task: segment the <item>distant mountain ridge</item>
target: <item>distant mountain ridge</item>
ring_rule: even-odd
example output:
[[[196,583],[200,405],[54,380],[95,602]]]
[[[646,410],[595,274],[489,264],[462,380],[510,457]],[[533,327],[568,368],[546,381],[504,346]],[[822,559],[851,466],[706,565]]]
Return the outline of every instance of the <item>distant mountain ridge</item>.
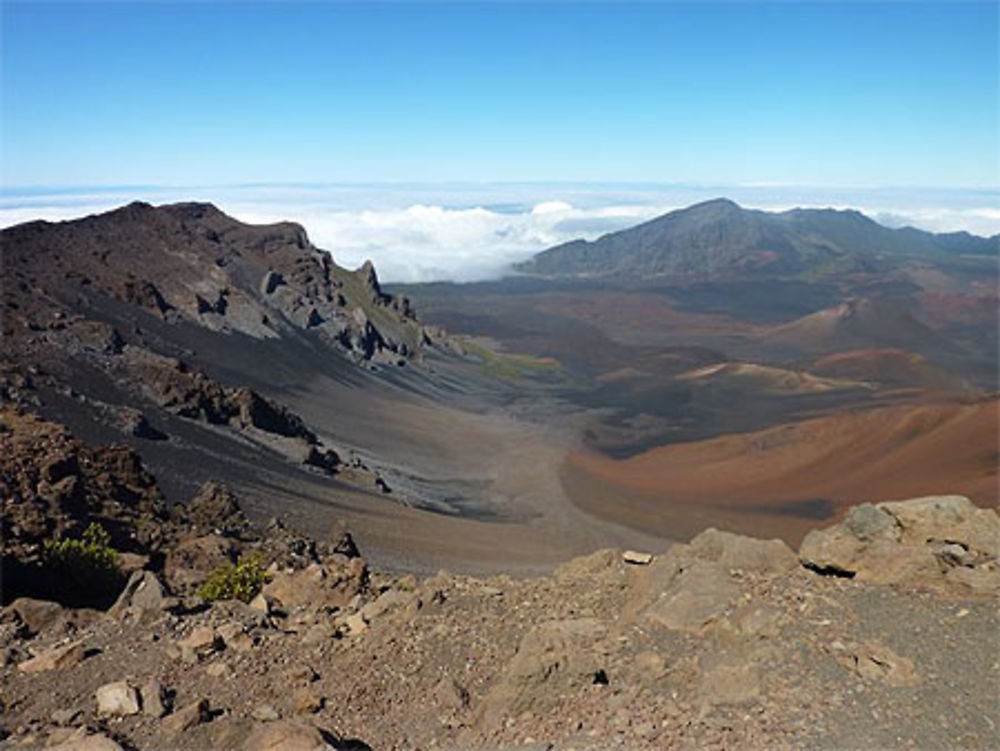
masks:
[[[1000,235],[981,237],[964,232],[937,234],[911,228],[889,229],[855,210],[795,209],[778,213],[745,209],[729,199],[719,198],[676,210],[639,225],[605,235],[593,241],[575,240],[549,249],[514,267],[519,272],[544,276],[600,277],[646,277],[650,276],[715,277],[757,275],[782,276],[877,271],[897,257],[933,258],[963,255],[996,255],[1000,246]]]

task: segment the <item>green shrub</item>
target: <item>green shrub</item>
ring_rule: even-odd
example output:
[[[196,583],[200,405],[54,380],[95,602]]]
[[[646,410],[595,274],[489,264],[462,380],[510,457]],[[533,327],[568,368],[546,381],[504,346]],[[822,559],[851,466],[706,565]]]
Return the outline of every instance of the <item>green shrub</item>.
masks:
[[[254,598],[270,577],[265,569],[263,559],[254,555],[242,556],[236,565],[227,565],[214,570],[208,577],[198,590],[198,596],[208,602],[233,599],[248,602]]]
[[[78,589],[81,595],[104,593],[116,587],[121,581],[118,552],[110,546],[110,534],[99,524],[95,522],[89,525],[80,539],[45,540],[43,544],[43,564],[50,574],[64,586]]]

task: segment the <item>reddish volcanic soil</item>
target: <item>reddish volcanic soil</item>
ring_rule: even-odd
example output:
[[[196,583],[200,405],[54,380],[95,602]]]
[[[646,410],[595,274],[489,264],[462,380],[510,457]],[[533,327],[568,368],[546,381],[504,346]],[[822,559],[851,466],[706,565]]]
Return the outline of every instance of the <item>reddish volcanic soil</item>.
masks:
[[[935,494],[965,494],[984,507],[997,505],[998,399],[956,404],[889,407],[818,418],[758,431],[657,448],[624,460],[615,460],[588,450],[571,453],[563,469],[563,483],[568,495],[585,511],[623,524],[677,539],[686,539],[709,525],[760,535],[781,537],[794,544],[824,516],[835,514],[851,504]]]
[[[811,371],[819,375],[838,378],[851,378],[859,380],[869,380],[889,385],[908,386],[956,392],[969,389],[961,378],[934,366],[919,354],[898,349],[873,349],[839,352],[822,358],[813,363]]]

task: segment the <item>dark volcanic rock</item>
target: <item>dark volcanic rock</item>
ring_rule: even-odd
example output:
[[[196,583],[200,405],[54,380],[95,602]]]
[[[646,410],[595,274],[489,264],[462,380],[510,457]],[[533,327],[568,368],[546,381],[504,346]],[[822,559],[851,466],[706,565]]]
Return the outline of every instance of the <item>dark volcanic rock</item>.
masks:
[[[0,431],[0,493],[3,503],[3,532],[5,553],[30,554],[46,538],[79,535],[92,520],[104,523],[116,549],[145,553],[162,538],[167,511],[154,479],[144,468],[137,454],[130,449],[119,446],[93,448],[73,438],[63,427],[7,408],[0,416],[8,430]]]
[[[90,304],[113,300],[130,305],[174,324],[187,321],[216,330],[241,332],[262,339],[300,328],[312,330],[328,345],[344,347],[357,357],[369,358],[379,349],[409,356],[419,352],[424,337],[408,306],[402,307],[382,292],[374,269],[369,262],[356,273],[336,266],[328,253],[313,247],[301,226],[289,223],[255,226],[240,223],[209,204],[179,204],[157,207],[138,202],[108,213],[63,223],[34,222],[2,230],[6,274],[11,281],[3,289],[5,306],[10,313],[3,332],[19,343],[48,327],[55,314],[77,313],[88,317]],[[369,340],[378,346],[353,351],[354,337],[343,332],[356,327],[346,309],[363,308],[379,334]]]
[[[166,440],[168,436],[164,433],[151,425],[146,416],[141,412],[135,409],[124,407],[115,409],[115,423],[123,432],[134,437],[150,440]]]
[[[196,526],[211,529],[225,529],[234,525],[239,526],[245,525],[247,521],[240,508],[237,498],[228,488],[212,481],[205,483],[184,507],[187,519]]]
[[[300,437],[313,444],[318,440],[313,432],[307,429],[301,419],[283,407],[268,400],[250,389],[244,387],[234,390],[227,395],[228,401],[238,409],[237,419],[244,426],[251,426],[264,431],[290,437]]]
[[[24,594],[82,604],[94,597],[101,601],[114,598],[119,581],[110,573],[85,580],[76,578],[77,571],[42,567],[45,541],[80,538],[92,523],[98,523],[110,537],[110,545],[118,551],[147,555],[159,548],[169,527],[167,509],[153,477],[146,470],[133,450],[119,446],[93,448],[73,438],[63,427],[7,407],[0,415],[7,430],[0,431],[0,494],[2,509],[4,599],[12,599]]]

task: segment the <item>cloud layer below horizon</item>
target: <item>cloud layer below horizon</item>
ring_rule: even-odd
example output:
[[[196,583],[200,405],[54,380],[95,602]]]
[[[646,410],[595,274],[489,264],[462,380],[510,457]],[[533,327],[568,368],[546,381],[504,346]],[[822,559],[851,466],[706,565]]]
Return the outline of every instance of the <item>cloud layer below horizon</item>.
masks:
[[[351,268],[373,259],[382,280],[394,282],[471,281],[502,276],[512,264],[546,248],[577,238],[592,239],[607,232],[618,230],[701,200],[725,195],[748,207],[780,211],[793,206],[855,208],[887,226],[911,225],[936,232],[964,230],[987,236],[1000,232],[997,191],[830,190],[775,186],[575,186],[556,184],[396,185],[264,186],[225,188],[153,188],[23,192],[0,194],[0,227],[37,219],[64,220],[104,211],[137,199],[158,203],[186,200],[211,201],[241,221],[263,223],[290,220],[303,224],[314,244],[331,252],[338,263]]]

